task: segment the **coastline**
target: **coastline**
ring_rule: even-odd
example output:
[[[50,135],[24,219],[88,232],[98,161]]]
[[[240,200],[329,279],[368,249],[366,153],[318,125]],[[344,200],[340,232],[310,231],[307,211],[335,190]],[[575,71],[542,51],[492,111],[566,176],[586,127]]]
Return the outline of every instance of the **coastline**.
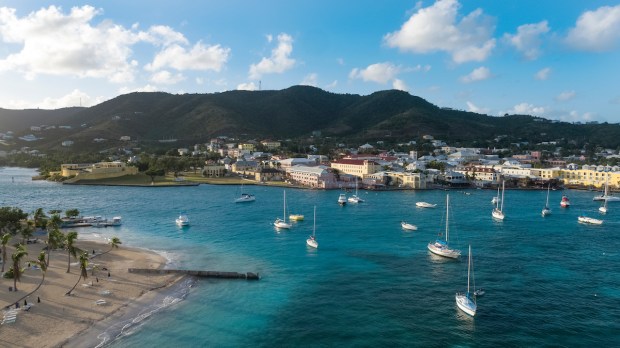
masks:
[[[82,345],[83,339],[106,324],[110,325],[134,309],[165,292],[184,278],[177,275],[144,275],[129,273],[128,267],[162,269],[168,261],[161,255],[153,251],[122,246],[109,252],[109,246],[100,242],[88,240],[78,240],[76,244],[80,249],[87,250],[91,256],[94,249],[96,256],[89,259],[89,265],[97,265],[94,270],[89,270],[87,280],[81,279],[70,297],[64,294],[78,281],[79,267],[72,257],[71,262],[71,272],[67,273],[67,251],[51,251],[50,262],[43,285],[25,301],[31,306],[26,312],[23,299],[17,309],[17,317],[15,322],[1,325],[0,346],[26,347],[93,346]],[[17,283],[18,292],[6,290],[14,285],[12,279],[0,278],[0,285],[4,290],[0,291],[0,305],[5,315],[8,307],[15,311],[15,301],[35,289],[42,279],[42,271],[27,266],[29,260],[34,260],[45,245],[42,240],[38,243],[27,244],[28,254],[23,260],[22,265],[25,269],[21,281]],[[11,248],[6,252],[11,256]]]

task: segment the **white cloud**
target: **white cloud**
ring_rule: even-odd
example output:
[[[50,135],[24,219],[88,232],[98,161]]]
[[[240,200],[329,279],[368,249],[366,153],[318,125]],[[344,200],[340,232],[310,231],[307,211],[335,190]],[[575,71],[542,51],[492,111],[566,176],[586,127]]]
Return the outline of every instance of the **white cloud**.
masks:
[[[572,99],[576,96],[576,92],[572,90],[570,91],[564,91],[562,92],[554,98],[558,101],[567,101]]]
[[[620,40],[620,4],[613,7],[609,6],[604,6],[592,11],[587,11],[580,15],[576,23],[575,27],[570,29],[566,39],[567,44],[576,49],[587,51],[604,51],[612,49]]]
[[[133,82],[139,63],[133,58],[133,46],[141,42],[163,48],[148,67],[152,71],[170,67],[179,70],[212,70],[219,71],[227,60],[230,50],[217,45],[206,46],[199,42],[188,50],[179,45],[188,45],[187,39],[180,33],[166,26],[153,26],[146,31],[138,31],[137,23],[127,28],[106,19],[95,25],[94,18],[102,14],[102,10],[87,5],[80,7],[73,7],[69,13],[63,13],[60,7],[50,6],[31,13],[24,17],[17,17],[15,9],[4,7],[0,8],[0,41],[14,44],[20,51],[13,52],[0,60],[0,71],[16,71],[28,79],[34,79],[39,75],[72,76],[83,78],[99,78],[118,83]]]
[[[514,106],[512,109],[498,113],[501,115],[507,114],[530,115],[539,116],[543,115],[546,111],[544,107],[538,106],[531,104],[523,102]]]
[[[151,71],[155,71],[163,68],[170,67],[180,71],[187,70],[210,70],[219,72],[227,61],[230,53],[230,48],[221,47],[220,45],[206,46],[198,41],[189,51],[177,44],[174,44],[166,47],[155,56],[152,63],[146,65],[145,69]]]
[[[325,86],[325,89],[334,89],[338,84],[338,80],[335,80],[329,84]]]
[[[253,82],[248,82],[250,83],[242,83],[238,85],[236,89],[239,90],[244,90],[253,91],[258,90],[258,86]]]
[[[487,108],[484,108],[476,106],[476,105],[469,101],[466,102],[467,106],[467,110],[471,112],[482,114],[487,114],[491,111]]]
[[[302,85],[306,85],[315,87],[317,86],[317,82],[318,76],[316,73],[309,73],[311,74],[306,75],[303,80],[300,84]]]
[[[182,74],[178,73],[177,74],[173,74],[166,70],[162,70],[153,74],[150,80],[152,82],[158,84],[175,84],[181,81],[185,80],[185,78]]]
[[[290,35],[284,33],[277,35],[278,45],[271,51],[271,55],[269,58],[263,57],[259,63],[250,65],[249,77],[252,79],[259,79],[263,74],[281,73],[292,68],[295,64],[295,59],[290,58],[293,48],[293,40]]]
[[[483,66],[475,69],[469,74],[460,78],[461,82],[465,83],[469,83],[478,81],[482,81],[488,79],[492,77],[491,70],[486,67]]]
[[[509,34],[505,34],[504,37],[505,41],[516,48],[527,60],[536,60],[540,55],[540,49],[541,41],[540,36],[549,32],[549,29],[547,21],[543,21],[538,23],[521,25],[517,29],[517,33],[513,35]]]
[[[19,100],[11,100],[2,103],[4,108],[13,109],[28,109],[33,108],[52,109],[56,109],[68,107],[77,107],[75,106],[90,107],[98,104],[108,99],[101,96],[93,97],[82,91],[75,89],[66,95],[56,98],[47,97],[41,101]]]
[[[390,47],[398,48],[403,51],[410,51],[414,53],[427,53],[441,51],[451,54],[453,61],[459,63],[470,61],[483,61],[488,57],[495,46],[495,41],[492,37],[494,26],[492,19],[484,15],[482,10],[478,9],[470,13],[458,21],[457,16],[460,5],[457,0],[440,0],[428,7],[419,9],[403,24],[399,30],[385,35],[384,42]]]
[[[535,79],[540,80],[546,80],[548,79],[551,72],[551,68],[547,67],[538,71],[534,76]]]
[[[370,81],[385,84],[394,79],[401,70],[401,67],[395,65],[389,62],[370,64],[367,68],[363,69],[354,68],[349,74],[349,78],[354,79],[361,79],[365,81]]]
[[[394,89],[403,91],[407,91],[407,93],[409,89],[405,82],[399,79],[394,79],[392,83],[393,90]]]

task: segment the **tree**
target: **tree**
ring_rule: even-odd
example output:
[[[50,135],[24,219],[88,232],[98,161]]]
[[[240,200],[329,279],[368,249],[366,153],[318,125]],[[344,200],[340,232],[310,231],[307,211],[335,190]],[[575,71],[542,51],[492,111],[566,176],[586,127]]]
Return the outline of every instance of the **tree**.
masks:
[[[46,226],[47,221],[47,217],[44,212],[42,208],[38,208],[34,213],[33,215],[33,219],[35,228],[45,228]]]
[[[23,296],[23,297],[16,301],[17,302],[22,302],[20,301],[27,298],[38,290],[42,285],[45,279],[47,268],[46,259],[46,255],[45,251],[41,251],[39,254],[38,258],[35,260],[31,260],[27,261],[29,262],[36,265],[41,269],[42,273],[42,278],[40,282],[35,289],[34,289],[29,293]]]
[[[35,225],[34,221],[30,220],[27,220],[23,226],[22,224],[20,231],[23,239],[22,242],[24,243],[31,238],[34,232],[34,225]]]
[[[93,256],[91,259],[98,256],[106,254],[110,252],[115,248],[119,248],[120,247],[118,246],[122,244],[121,240],[117,237],[112,237],[109,242],[108,244],[110,245],[110,249],[98,255]]]
[[[15,251],[12,255],[13,266],[12,267],[13,272],[14,287],[13,287],[16,292],[17,290],[17,286],[16,288],[17,281],[20,281],[21,275],[22,272],[20,268],[21,260],[24,256],[28,254],[25,248],[22,244],[18,244]]]
[[[78,209],[70,209],[65,211],[65,216],[68,218],[74,218],[78,216],[79,216],[80,213]]]
[[[149,168],[149,169],[145,171],[145,173],[146,175],[151,177],[151,185],[154,185],[154,181],[156,176],[164,176],[165,174],[165,173],[164,169],[158,168]]]
[[[23,212],[21,209],[14,207],[0,207],[0,233],[5,230],[15,235],[21,226],[21,221],[27,218],[28,214]]]
[[[69,231],[71,232],[68,232],[65,238],[66,242],[66,248],[68,252],[68,264],[67,273],[70,273],[70,263],[72,254],[74,258],[77,258],[77,253],[81,250],[74,245],[75,242],[78,236],[78,233],[74,231]]]
[[[57,249],[64,245],[65,240],[65,236],[60,230],[56,229],[55,229],[49,232],[48,233],[47,258],[48,256],[47,265],[49,266],[50,253],[52,249]]]
[[[87,252],[83,252],[79,257],[80,273],[80,277],[79,277],[77,282],[76,283],[65,295],[71,295],[71,293],[75,288],[82,278],[86,280],[88,276],[87,270],[88,262],[88,258],[89,256]]]
[[[4,233],[0,238],[1,243],[2,247],[2,259],[3,261],[2,266],[2,270],[3,274],[5,270],[5,266],[7,258],[7,253],[6,246],[10,240],[11,238],[11,234],[9,233]]]

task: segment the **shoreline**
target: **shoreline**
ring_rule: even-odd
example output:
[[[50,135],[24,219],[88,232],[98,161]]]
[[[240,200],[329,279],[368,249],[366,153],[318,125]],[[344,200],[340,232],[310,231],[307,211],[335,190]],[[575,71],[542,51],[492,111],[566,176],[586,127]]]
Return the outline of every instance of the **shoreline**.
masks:
[[[2,278],[0,284],[6,290],[0,291],[0,305],[5,316],[8,307],[18,313],[15,322],[1,325],[0,346],[29,347],[39,347],[80,346],[80,337],[86,337],[104,324],[115,323],[132,309],[174,288],[184,277],[176,275],[150,275],[130,274],[127,268],[136,267],[159,269],[164,268],[168,261],[163,255],[151,250],[123,246],[108,252],[109,246],[98,241],[78,239],[76,245],[81,249],[97,253],[89,261],[89,265],[98,267],[89,270],[87,280],[81,279],[70,297],[64,294],[78,281],[79,267],[72,257],[71,262],[71,272],[67,273],[67,251],[51,251],[50,262],[43,285],[25,300],[31,307],[24,311],[24,299],[15,309],[15,301],[35,289],[42,279],[42,271],[28,266],[28,260],[34,260],[45,245],[41,242],[27,245],[28,255],[22,260],[22,265],[25,269],[21,281],[17,283],[18,291],[7,291],[8,287],[13,287],[13,280]],[[11,246],[7,252],[9,258],[13,250]]]

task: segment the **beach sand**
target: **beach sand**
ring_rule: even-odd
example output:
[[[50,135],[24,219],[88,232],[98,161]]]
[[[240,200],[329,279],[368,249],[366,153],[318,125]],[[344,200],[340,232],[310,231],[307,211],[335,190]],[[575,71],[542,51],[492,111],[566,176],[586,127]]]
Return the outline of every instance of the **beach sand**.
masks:
[[[128,268],[163,268],[166,261],[164,257],[151,251],[128,248],[121,245],[109,252],[110,246],[101,243],[77,240],[76,244],[78,248],[89,252],[90,257],[89,266],[96,265],[94,272],[90,269],[87,280],[82,279],[69,297],[64,294],[78,281],[80,270],[76,260],[71,258],[71,272],[67,273],[68,252],[61,250],[51,252],[50,263],[44,282],[40,289],[26,299],[28,305],[32,305],[28,311],[24,310],[24,299],[19,304],[16,321],[0,325],[0,347],[40,347],[81,346],[74,339],[89,328],[108,319],[120,316],[142,297],[143,301],[155,295],[151,290],[164,289],[183,277],[176,275],[147,275],[128,273]],[[2,320],[9,306],[15,310],[15,301],[35,289],[42,279],[41,269],[28,268],[28,260],[35,260],[46,243],[41,242],[27,245],[28,255],[23,258],[22,266],[26,269],[17,285],[18,291],[9,291],[9,287],[13,287],[13,279],[0,278],[0,320]],[[7,247],[7,258],[10,260],[14,247]],[[9,268],[12,262],[8,261],[5,271]],[[106,302],[102,304],[96,304],[101,300]],[[92,257],[94,249],[97,256]],[[20,240],[16,239],[10,245]]]

